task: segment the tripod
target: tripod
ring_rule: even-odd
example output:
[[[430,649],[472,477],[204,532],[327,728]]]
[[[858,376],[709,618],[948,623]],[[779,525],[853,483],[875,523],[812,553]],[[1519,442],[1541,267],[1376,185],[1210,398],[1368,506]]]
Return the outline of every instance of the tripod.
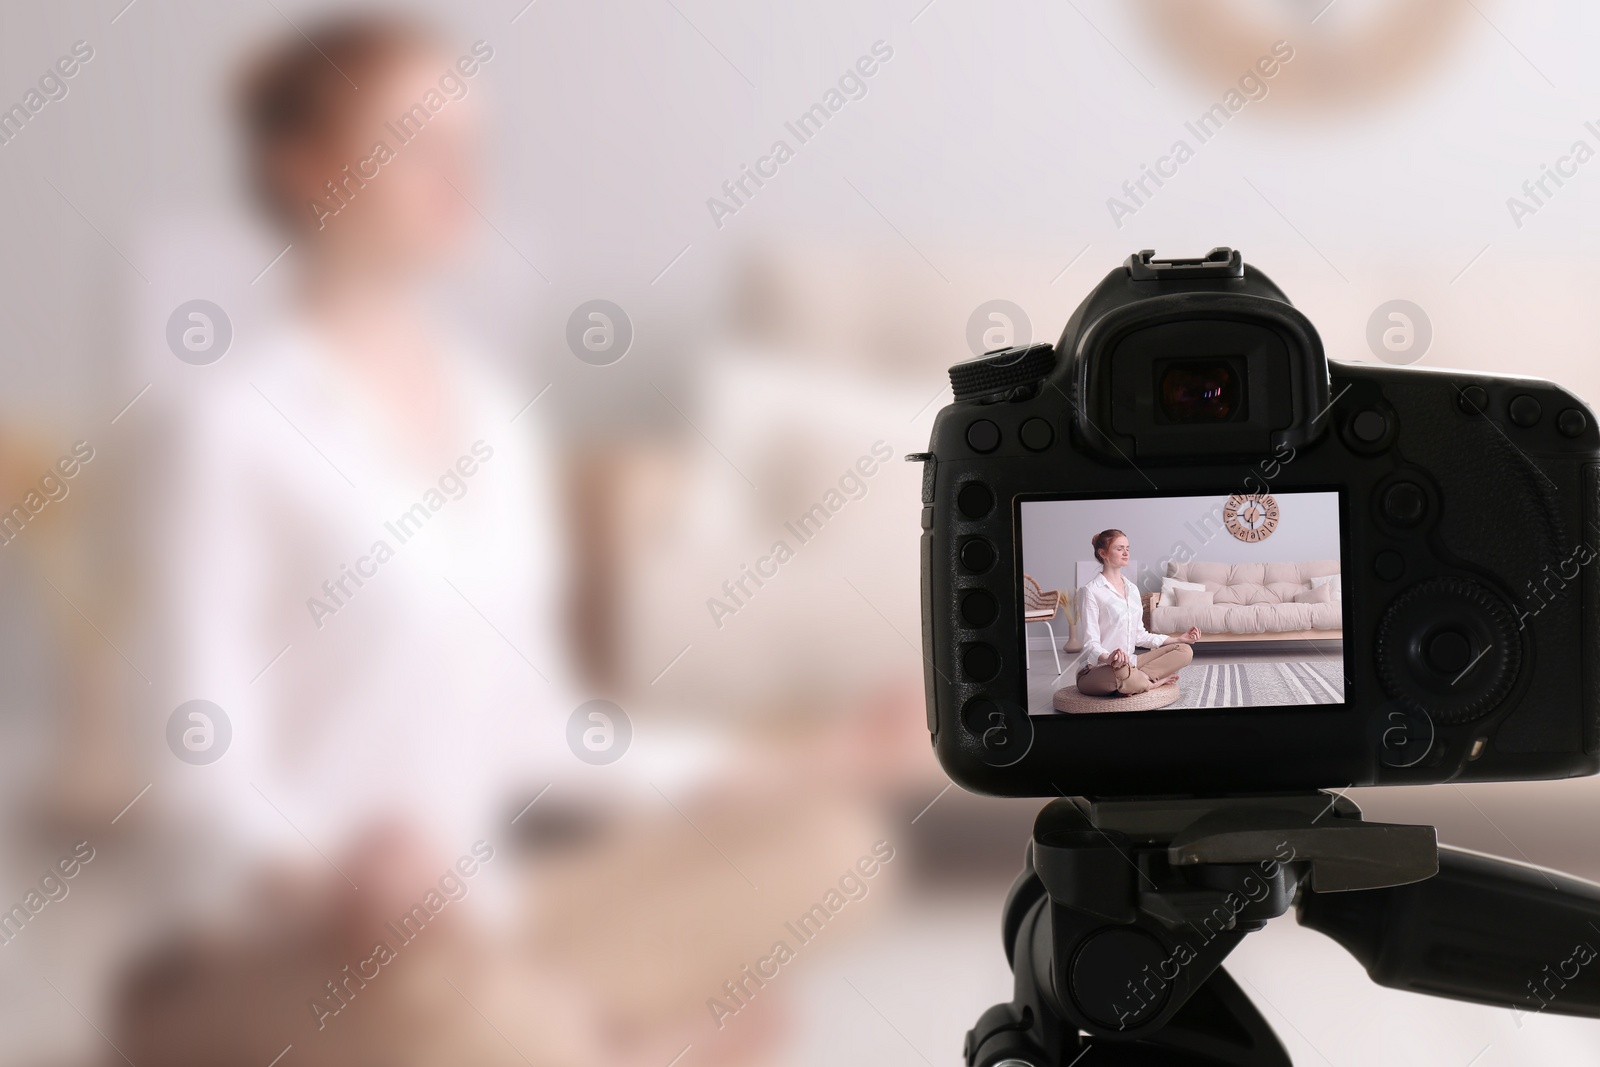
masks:
[[[1331,936],[1353,954],[1379,985],[1498,1006],[1600,1018],[1600,886],[1534,867],[1438,846],[1434,827],[1364,822],[1356,805],[1344,797],[1319,794],[1187,801],[1052,801],[1039,812],[1021,873],[1003,908],[1003,940],[1014,975],[1014,1000],[988,1009],[968,1033],[964,1051],[968,1067],[1065,1067],[1092,1047],[1096,1065],[1138,1064],[1142,1067],[1291,1067],[1290,1058],[1266,1021],[1220,964],[1245,935],[1295,906],[1299,923]]]

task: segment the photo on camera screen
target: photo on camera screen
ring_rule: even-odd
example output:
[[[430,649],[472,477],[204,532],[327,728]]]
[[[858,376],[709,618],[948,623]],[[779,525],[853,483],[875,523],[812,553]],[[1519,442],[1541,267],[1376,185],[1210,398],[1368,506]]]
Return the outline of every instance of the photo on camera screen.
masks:
[[[1246,708],[1345,703],[1342,628],[1341,500],[1337,490],[1269,493],[1028,500],[1020,502],[1023,628],[1029,714],[1044,715]]]

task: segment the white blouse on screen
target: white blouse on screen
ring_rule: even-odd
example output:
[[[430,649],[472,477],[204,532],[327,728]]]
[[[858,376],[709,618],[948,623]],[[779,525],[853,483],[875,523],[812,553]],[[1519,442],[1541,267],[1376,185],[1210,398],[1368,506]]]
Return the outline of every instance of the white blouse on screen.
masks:
[[[1102,572],[1081,588],[1079,605],[1082,619],[1084,668],[1098,665],[1104,656],[1119,648],[1134,658],[1136,645],[1159,646],[1170,640],[1166,635],[1150,633],[1143,626],[1143,615],[1139,590],[1135,582],[1124,576],[1124,593],[1119,595]]]

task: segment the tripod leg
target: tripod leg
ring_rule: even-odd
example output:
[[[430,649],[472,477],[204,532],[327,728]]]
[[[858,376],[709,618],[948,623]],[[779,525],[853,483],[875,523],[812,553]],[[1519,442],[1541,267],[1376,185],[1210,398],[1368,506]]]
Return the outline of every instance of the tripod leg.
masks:
[[[1218,968],[1165,1026],[1150,1038],[1133,1043],[1129,1051],[1138,1050],[1138,1054],[1125,1061],[1111,1057],[1099,1061],[1105,1064],[1126,1062],[1191,1067],[1230,1065],[1234,1067],[1292,1067],[1292,1062],[1270,1025],[1225,969]],[[1106,1047],[1112,1042],[1094,1042]]]
[[[1224,969],[1216,968],[1165,1025],[1142,1039],[1096,1038],[1084,1035],[1061,1014],[1051,977],[1050,899],[1036,871],[1030,849],[1023,872],[1009,893],[1002,922],[1007,957],[1015,975],[1014,1001],[989,1008],[968,1034],[964,1051],[966,1067],[1067,1067],[1089,1048],[1096,1048],[1092,1062],[1107,1067],[1116,1064],[1138,1064],[1142,1067],[1291,1067],[1290,1059],[1263,1016]]]
[[[977,1067],[1066,1067],[1093,1049],[1092,1062],[1102,1067],[1292,1067],[1292,1061],[1267,1021],[1227,972],[1219,967],[1162,1029],[1147,1038],[1131,1041],[1092,1037],[1060,1038],[1064,1046],[1059,1052],[1045,1052],[1036,1042],[1044,1030],[1030,1005],[1003,1004],[987,1010],[968,1037],[966,1064]]]

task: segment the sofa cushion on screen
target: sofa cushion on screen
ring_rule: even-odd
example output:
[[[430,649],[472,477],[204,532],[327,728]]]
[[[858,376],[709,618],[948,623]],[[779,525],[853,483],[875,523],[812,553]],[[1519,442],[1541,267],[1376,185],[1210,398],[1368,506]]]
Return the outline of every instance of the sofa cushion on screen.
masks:
[[[1333,599],[1342,601],[1342,576],[1336,573],[1331,575],[1311,577],[1310,582],[1313,587],[1325,585],[1331,586]]]
[[[1293,597],[1294,603],[1309,604],[1324,604],[1332,602],[1332,584],[1325,583],[1320,585],[1314,585],[1297,593]]]
[[[1203,584],[1196,582],[1181,582],[1172,578],[1162,578],[1160,593],[1163,602],[1176,604],[1176,590],[1185,589],[1200,591],[1206,588]]]

